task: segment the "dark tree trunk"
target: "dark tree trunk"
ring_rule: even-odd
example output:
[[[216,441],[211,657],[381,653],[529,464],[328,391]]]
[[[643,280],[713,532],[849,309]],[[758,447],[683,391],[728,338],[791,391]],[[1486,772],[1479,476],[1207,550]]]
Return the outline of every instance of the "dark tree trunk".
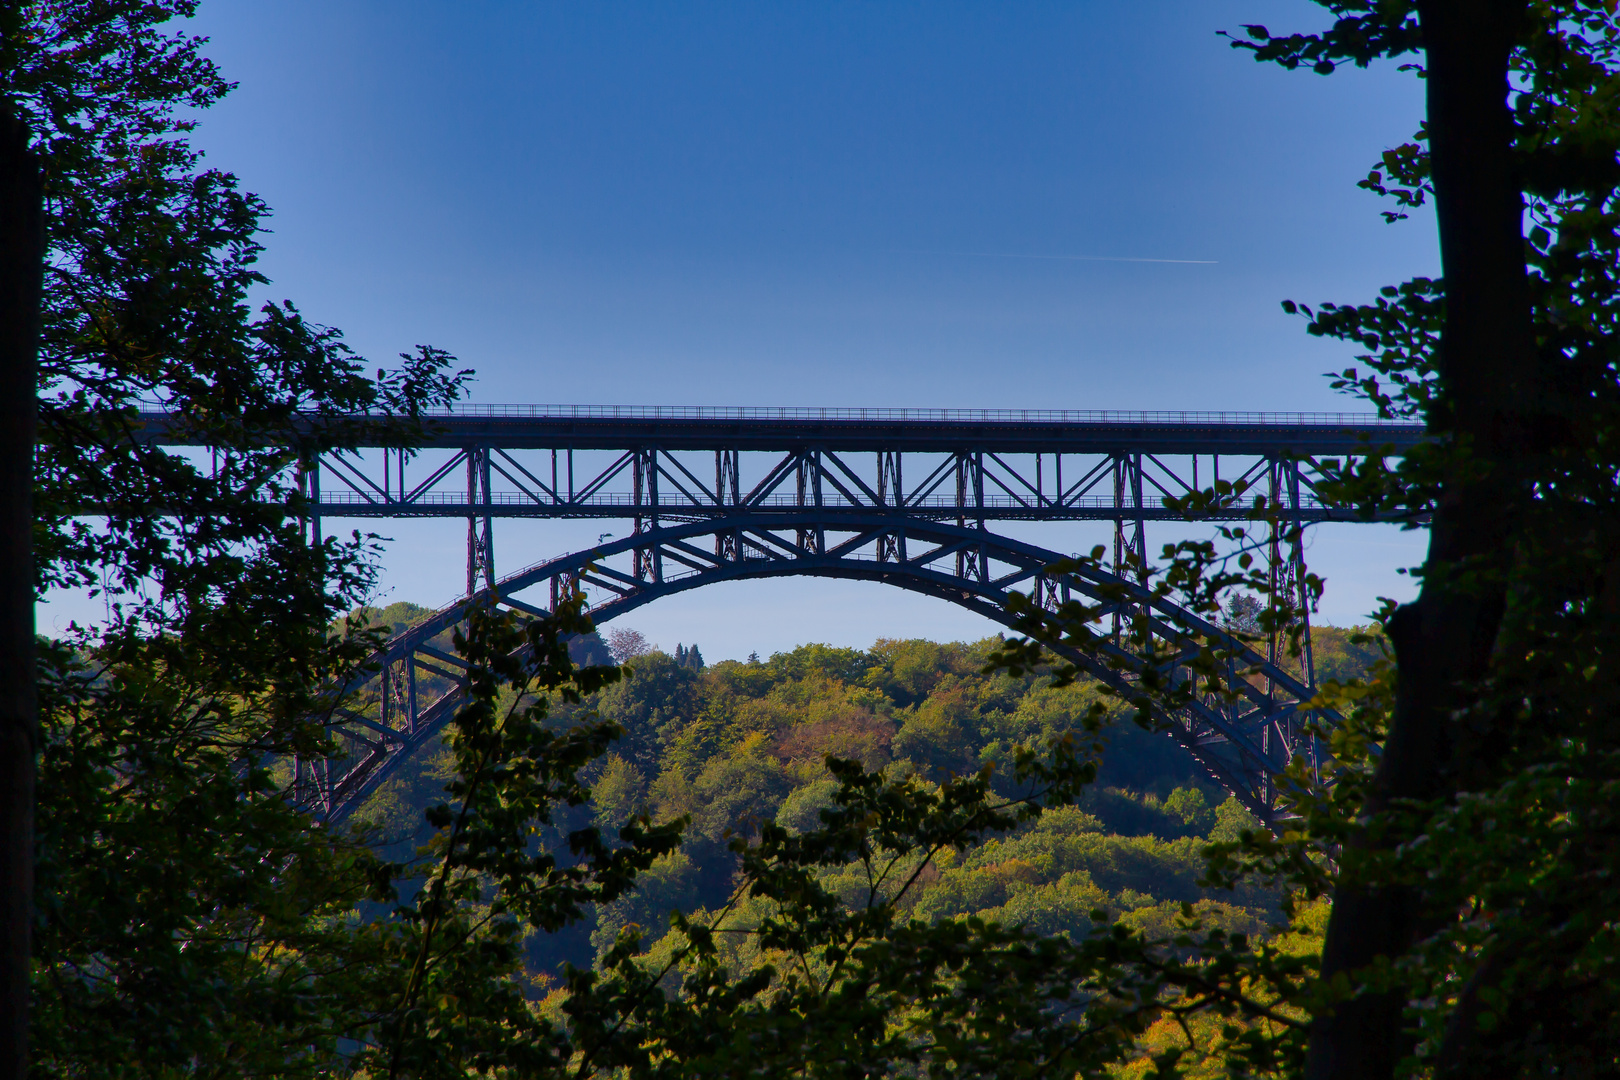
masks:
[[[27,1058],[30,935],[32,919],[34,778],[37,731],[36,717],[31,498],[35,427],[35,397],[42,275],[43,225],[39,172],[35,158],[27,150],[27,128],[0,105],[0,936],[0,1080],[23,1080]]]
[[[1483,478],[1447,487],[1434,512],[1424,589],[1416,601],[1401,608],[1388,626],[1399,669],[1395,715],[1367,810],[1375,813],[1397,800],[1448,796],[1485,747],[1462,742],[1448,717],[1460,703],[1458,687],[1484,674],[1501,619],[1504,595],[1499,581],[1465,589],[1449,584],[1434,571],[1466,561],[1499,567],[1505,554],[1508,520],[1527,441],[1524,414],[1536,406],[1535,355],[1523,249],[1523,197],[1512,159],[1512,124],[1507,102],[1509,57],[1526,8],[1521,0],[1418,0],[1426,51],[1428,125],[1446,298],[1439,362],[1444,404],[1429,424],[1437,435],[1466,440],[1485,469]],[[1407,951],[1426,927],[1421,898],[1408,890],[1347,881],[1338,889],[1324,947],[1323,974],[1352,971]],[[1315,1022],[1308,1071],[1313,1080],[1389,1077],[1410,1043],[1401,1037],[1403,999],[1397,993],[1359,997]]]

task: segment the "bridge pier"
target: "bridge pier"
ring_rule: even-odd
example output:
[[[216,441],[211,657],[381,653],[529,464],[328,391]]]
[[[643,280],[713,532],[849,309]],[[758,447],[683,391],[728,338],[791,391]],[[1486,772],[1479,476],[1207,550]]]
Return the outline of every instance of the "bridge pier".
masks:
[[[491,490],[491,448],[470,447],[465,452],[467,479],[467,505],[470,510],[483,510],[481,515],[470,513],[467,518],[467,553],[466,596],[472,597],[479,589],[478,581],[481,575],[487,588],[493,588],[496,581],[494,561],[493,522],[494,508]],[[403,463],[401,463],[401,482],[403,482]]]

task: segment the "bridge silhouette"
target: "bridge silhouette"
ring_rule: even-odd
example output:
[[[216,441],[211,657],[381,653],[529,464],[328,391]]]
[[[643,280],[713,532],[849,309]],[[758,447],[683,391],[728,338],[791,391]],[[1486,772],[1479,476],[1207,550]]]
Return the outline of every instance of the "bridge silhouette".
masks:
[[[1298,708],[1315,693],[1311,651],[1289,664],[1273,642],[1261,652],[1147,589],[1137,568],[1148,563],[1147,523],[1187,520],[1163,501],[1225,479],[1242,492],[1198,520],[1245,520],[1257,495],[1279,510],[1283,525],[1262,545],[1274,589],[1303,601],[1302,527],[1319,522],[1363,520],[1320,496],[1318,459],[1401,454],[1423,438],[1422,428],[1361,414],[1277,413],[463,405],[431,416],[417,448],[329,452],[309,457],[298,476],[315,537],[329,518],[467,520],[466,594],[391,640],[378,658],[380,692],[373,708],[339,716],[348,759],[298,765],[296,779],[330,820],[345,818],[417,750],[437,736],[459,702],[464,662],[434,642],[476,605],[491,603],[532,615],[548,613],[561,597],[582,590],[598,625],[663,597],[720,582],[799,575],[877,582],[945,600],[1011,626],[1005,603],[1015,589],[1050,609],[1074,598],[1098,606],[1103,623],[1145,616],[1156,640],[1163,675],[1172,679],[1201,638],[1221,641],[1254,676],[1232,678],[1241,705],[1199,699],[1174,718],[1169,734],[1260,820],[1270,822],[1278,807],[1274,777],[1296,753],[1315,753]],[[506,518],[593,519],[623,523],[622,536],[498,573],[495,521]],[[1048,573],[1067,554],[998,532],[995,524],[1111,522],[1113,567]],[[1097,680],[1127,692],[1147,663],[1109,637],[1093,651],[1057,650]],[[183,443],[160,414],[147,417],[152,442]]]

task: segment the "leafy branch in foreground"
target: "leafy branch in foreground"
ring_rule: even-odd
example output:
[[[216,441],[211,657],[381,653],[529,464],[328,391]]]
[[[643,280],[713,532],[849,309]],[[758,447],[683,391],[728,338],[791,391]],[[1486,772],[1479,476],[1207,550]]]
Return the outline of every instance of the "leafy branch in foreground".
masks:
[[[658,826],[632,821],[619,831],[619,845],[609,844],[595,826],[569,833],[567,860],[541,846],[536,838],[558,807],[582,805],[590,796],[579,775],[620,733],[611,722],[581,722],[559,729],[547,721],[553,698],[572,704],[620,678],[619,667],[576,668],[568,656],[568,638],[593,630],[576,595],[543,620],[475,607],[455,636],[456,648],[470,666],[465,698],[446,738],[457,768],[446,790],[452,799],[428,811],[436,833],[423,850],[428,860],[426,880],[410,902],[397,906],[387,921],[395,959],[380,969],[393,975],[389,1021],[376,1027],[367,1047],[350,1062],[351,1068],[393,1077],[463,1076],[466,1070],[512,1069],[515,1075],[552,1075],[566,1066],[572,1051],[564,1031],[528,1007],[523,990],[520,939],[528,930],[554,931],[579,919],[589,906],[610,903],[631,887],[637,874],[678,846],[683,820]]]
[[[627,929],[594,973],[574,973],[563,1006],[576,1038],[575,1074],[663,1077],[698,1075],[879,1076],[950,1071],[953,1075],[1032,1076],[1099,1074],[1138,1054],[1137,1038],[1157,1020],[1195,1013],[1233,1017],[1232,1044],[1271,1066],[1303,1047],[1301,1012],[1291,1004],[1312,961],[1201,926],[1187,907],[1180,930],[1159,938],[1112,925],[1106,911],[1093,911],[1094,931],[1071,940],[973,918],[926,922],[910,914],[925,873],[945,851],[963,852],[1029,825],[1049,810],[1071,804],[1095,777],[1098,743],[1070,737],[1055,740],[1044,753],[1021,749],[1013,767],[1017,796],[997,795],[989,769],[934,785],[912,775],[888,776],[833,757],[827,765],[840,784],[832,807],[821,811],[822,828],[796,835],[772,823],[761,827],[757,841],[735,840],[741,880],[729,903],[711,918],[672,915],[673,933],[644,955],[639,933]],[[737,970],[719,943],[740,932],[750,938],[759,961]],[[1289,1034],[1258,1042],[1243,1032],[1260,1021]],[[851,868],[861,885],[854,894],[831,883]]]
[[[267,207],[188,144],[195,116],[231,88],[191,36],[165,25],[195,9],[189,0],[9,4],[0,49],[0,91],[29,125],[43,170],[47,253],[40,360],[40,438],[34,473],[36,579],[39,590],[81,588],[107,605],[99,625],[73,625],[42,649],[40,769],[31,1069],[41,1076],[224,1074],[307,1077],[341,1068],[340,1039],[368,1016],[374,1003],[345,996],[373,943],[346,920],[355,907],[386,895],[387,871],[357,840],[309,820],[280,785],[275,766],[285,755],[316,759],[337,751],[322,722],[329,684],[343,685],[372,652],[376,634],[351,614],[375,586],[375,540],[358,536],[312,544],[300,524],[296,474],[305,455],[354,434],[341,424],[306,438],[311,420],[392,413],[408,442],[423,412],[461,395],[467,377],[442,350],[422,348],[374,378],[334,331],[308,322],[287,302],[250,310]],[[144,439],[142,408],[165,408],[196,451],[158,447]]]

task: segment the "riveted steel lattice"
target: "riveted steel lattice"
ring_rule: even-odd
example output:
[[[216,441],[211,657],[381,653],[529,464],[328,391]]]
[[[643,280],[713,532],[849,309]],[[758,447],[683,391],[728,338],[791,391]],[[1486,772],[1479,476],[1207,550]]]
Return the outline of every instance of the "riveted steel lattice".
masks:
[[[1116,414],[1029,410],[880,410],[481,406],[432,417],[420,450],[327,453],[302,463],[298,478],[316,535],[324,518],[465,518],[468,528],[466,596],[394,639],[378,658],[375,702],[334,717],[351,752],[345,760],[296,764],[296,783],[331,819],[346,816],[414,751],[436,737],[458,702],[465,666],[443,642],[471,604],[493,603],[537,616],[582,589],[599,625],[666,595],[728,580],[805,575],[878,582],[950,601],[1010,626],[1004,604],[1015,588],[1049,611],[1073,598],[1098,607],[1099,626],[1113,629],[1092,651],[1067,656],[1102,682],[1125,690],[1152,664],[1171,681],[1185,677],[1185,662],[1208,640],[1229,648],[1242,708],[1197,701],[1176,718],[1169,733],[1260,819],[1270,821],[1277,803],[1272,777],[1296,754],[1315,752],[1301,728],[1300,704],[1313,696],[1312,654],[1291,662],[1275,638],[1255,651],[1145,589],[1148,522],[1184,519],[1166,500],[1221,479],[1235,484],[1233,496],[1203,515],[1206,520],[1243,520],[1257,495],[1283,511],[1282,524],[1264,541],[1274,594],[1304,601],[1303,527],[1315,522],[1356,519],[1321,496],[1315,458],[1399,454],[1424,437],[1417,427],[1340,414]],[[503,575],[496,573],[495,519],[512,517],[613,519],[624,522],[628,536]],[[994,522],[1112,522],[1113,546],[1110,568],[1052,573],[1064,553],[1000,534]],[[1118,632],[1125,619],[1145,620],[1155,643],[1149,659],[1124,650]],[[176,443],[163,414],[150,414],[145,438]]]

